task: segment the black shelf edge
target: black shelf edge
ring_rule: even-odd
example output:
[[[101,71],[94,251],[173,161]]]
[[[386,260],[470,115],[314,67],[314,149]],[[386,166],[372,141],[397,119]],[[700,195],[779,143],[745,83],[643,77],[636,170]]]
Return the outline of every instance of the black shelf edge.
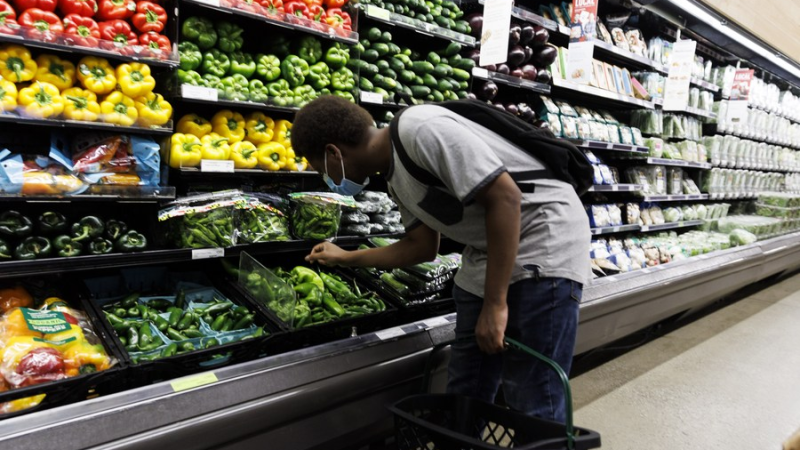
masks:
[[[649,202],[661,202],[684,201],[694,201],[709,200],[709,194],[676,194],[674,195],[647,195],[643,196],[642,201]]]
[[[691,227],[701,225],[703,224],[703,220],[694,220],[675,222],[667,223],[656,225],[645,225],[641,226],[641,232],[661,231],[666,230],[681,228]]]
[[[319,176],[319,173],[315,171],[270,171],[258,169],[236,169],[232,172],[203,171],[199,168],[195,167],[184,167],[179,169],[175,169],[175,172],[179,173],[183,176],[249,176],[294,177],[312,177]]]
[[[704,135],[708,136],[717,134],[722,135],[729,135],[738,137],[742,139],[746,139],[751,141],[789,148],[795,150],[800,150],[800,143],[794,144],[788,141],[784,141],[768,139],[766,136],[760,136],[752,133],[730,129],[726,127],[722,127],[718,124],[704,124],[703,129]]]
[[[707,169],[711,169],[712,167],[711,163],[693,162],[692,161],[676,160],[660,158],[649,157],[642,161],[652,165],[659,165],[681,167],[688,168]]]
[[[0,202],[9,201],[20,201],[40,203],[49,202],[78,202],[111,201],[123,203],[155,203],[176,199],[176,188],[171,186],[143,187],[103,185],[92,185],[86,193],[74,195],[53,196],[47,195],[5,194],[0,194]]]
[[[447,40],[471,47],[477,46],[477,40],[472,36],[456,32],[442,27],[389,11],[374,5],[359,5],[359,8],[363,11],[366,18],[383,23],[408,29],[430,37],[435,37]]]
[[[625,144],[590,140],[576,139],[567,139],[579,148],[591,150],[603,150],[618,151],[634,153],[643,153],[645,154],[650,153],[648,147]]]
[[[508,75],[504,75],[496,72],[491,72],[484,68],[476,67],[472,69],[472,76],[479,79],[490,80],[497,83],[509,86],[533,91],[539,93],[549,95],[551,91],[550,85]]]
[[[148,128],[129,126],[122,126],[114,124],[99,122],[91,122],[51,119],[42,119],[26,117],[7,113],[0,113],[0,123],[17,123],[23,125],[30,125],[54,128],[75,128],[122,133],[167,136],[173,133],[172,126],[155,128]]]
[[[612,185],[595,185],[590,188],[588,192],[634,192],[642,190],[644,186],[639,184],[616,184]]]
[[[591,228],[590,231],[593,236],[608,234],[627,232],[638,231],[640,230],[640,225],[626,225],[603,227]]]

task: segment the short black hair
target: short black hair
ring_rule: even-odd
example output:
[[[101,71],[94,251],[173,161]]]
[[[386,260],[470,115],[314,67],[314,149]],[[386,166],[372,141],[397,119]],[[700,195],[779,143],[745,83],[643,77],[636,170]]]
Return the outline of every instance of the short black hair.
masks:
[[[367,111],[342,97],[331,95],[325,95],[311,102],[300,110],[296,115],[292,126],[291,141],[293,149],[297,155],[312,158],[323,153],[327,144],[356,146],[361,143],[370,127],[373,126],[373,119]]]

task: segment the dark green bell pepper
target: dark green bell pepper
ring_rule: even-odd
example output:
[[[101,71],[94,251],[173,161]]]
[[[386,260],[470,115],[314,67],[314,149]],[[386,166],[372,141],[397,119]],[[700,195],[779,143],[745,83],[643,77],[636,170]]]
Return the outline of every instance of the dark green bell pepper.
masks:
[[[334,90],[332,94],[346,99],[353,103],[356,103],[355,98],[352,93],[346,91]]]
[[[217,48],[227,53],[231,53],[241,49],[243,42],[243,37],[242,35],[244,31],[241,27],[232,23],[225,21],[221,21],[217,23],[216,30],[218,35]]]
[[[267,88],[263,81],[258,79],[255,79],[250,81],[248,88],[249,92],[249,96],[250,101],[256,102],[263,103],[267,102],[269,98],[269,93]]]
[[[21,242],[15,249],[15,258],[23,260],[30,260],[49,256],[51,252],[51,246],[50,242],[47,238],[38,236],[30,236]]]
[[[297,41],[296,54],[301,58],[310,64],[316,64],[322,57],[323,53],[321,44],[319,40],[312,36],[305,36]]]
[[[141,251],[146,249],[147,245],[147,240],[145,236],[133,230],[130,230],[119,238],[115,243],[115,247],[118,251],[125,252]]]
[[[104,233],[105,226],[102,220],[94,216],[88,216],[83,218],[77,223],[73,224],[71,231],[72,239],[77,242],[86,241],[100,236]]]
[[[190,17],[183,22],[181,29],[181,35],[184,39],[196,43],[199,48],[204,50],[212,48],[217,43],[218,37],[217,33],[214,28],[213,22],[206,18],[194,17]]]
[[[259,77],[268,82],[278,79],[281,75],[281,61],[277,56],[273,55],[258,54],[255,59],[256,65],[256,72]]]
[[[0,215],[0,235],[19,238],[28,236],[32,234],[33,228],[31,220],[27,217],[16,211],[6,211]]]
[[[177,72],[178,79],[181,84],[187,84],[195,86],[205,86],[206,84],[203,79],[203,78],[197,71],[191,70],[186,71],[182,69],[178,69]]]
[[[309,70],[310,70],[308,62],[296,55],[289,55],[281,62],[281,73],[283,77],[289,84],[293,88],[302,85],[305,81],[305,77],[309,75]]]
[[[107,221],[105,225],[105,236],[109,239],[113,241],[117,239],[128,230],[127,226],[123,221],[112,219]]]
[[[277,55],[280,58],[284,58],[291,53],[291,47],[292,43],[291,40],[284,35],[279,35],[270,38],[269,49],[271,49],[270,53]]]
[[[249,98],[249,89],[247,80],[240,74],[226,77],[221,79],[223,94],[223,98],[233,101],[247,101]],[[244,79],[244,83],[240,82]],[[235,77],[241,77],[240,79]]]
[[[202,66],[204,73],[214,75],[220,77],[224,77],[229,72],[231,65],[229,57],[224,53],[218,49],[212,49],[203,54],[203,62]]]
[[[193,70],[197,68],[201,65],[203,57],[199,48],[195,43],[188,41],[180,43],[178,47],[180,60],[180,68],[184,70]]]
[[[58,256],[65,257],[77,256],[81,254],[83,247],[81,243],[74,240],[68,235],[62,235],[55,238],[52,243],[53,246],[57,252]]]
[[[88,249],[89,253],[93,255],[107,254],[112,252],[114,247],[113,243],[109,239],[97,238],[91,242]]]
[[[68,227],[68,223],[66,217],[61,213],[50,211],[48,211],[41,214],[38,219],[38,226],[41,233],[46,234],[54,234],[66,231]]]
[[[329,68],[323,61],[310,66],[309,73],[307,81],[310,86],[317,90],[323,89],[329,85],[331,81]]]
[[[248,53],[237,51],[230,54],[231,66],[231,74],[240,74],[249,79],[256,71],[256,64],[252,56]]]
[[[295,106],[302,108],[303,107],[318,97],[318,94],[311,85],[303,85],[297,87],[293,90],[295,98]]]
[[[352,91],[355,87],[355,78],[353,72],[345,67],[335,71],[331,75],[331,86],[334,90],[345,91]]]
[[[324,62],[333,70],[338,70],[346,66],[350,59],[350,51],[340,43],[336,43],[330,47],[326,53]]]
[[[9,247],[6,241],[2,239],[0,239],[0,260],[9,259],[13,258],[12,257],[11,249]]]

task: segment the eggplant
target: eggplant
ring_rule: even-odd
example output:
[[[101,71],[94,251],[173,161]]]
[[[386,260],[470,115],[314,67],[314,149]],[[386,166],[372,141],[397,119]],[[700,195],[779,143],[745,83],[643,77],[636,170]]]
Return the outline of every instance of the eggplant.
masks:
[[[543,68],[548,67],[556,60],[558,55],[558,51],[556,47],[549,44],[535,51],[533,57],[533,63],[535,66]]]
[[[535,34],[535,30],[534,26],[529,24],[525,24],[521,29],[520,42],[521,45],[526,45],[533,39]]]
[[[540,83],[549,84],[551,80],[551,76],[550,72],[546,69],[540,69],[537,73],[536,78],[535,76],[535,81]]]
[[[534,65],[530,64],[526,64],[519,69],[523,72],[521,78],[531,80],[535,80],[538,73],[538,69]]]
[[[506,64],[498,64],[496,72],[506,75],[510,75],[509,74],[511,70],[510,67]]]
[[[500,102],[492,102],[492,105],[496,108],[501,111],[506,112],[505,106]]]
[[[472,50],[468,53],[467,57],[473,60],[473,62],[477,65],[479,65],[480,59],[480,49],[477,48]]]
[[[470,92],[468,93],[467,94],[467,99],[476,100],[477,100],[477,96],[474,93]]]
[[[518,45],[513,45],[509,51],[508,56],[507,64],[512,67],[517,67],[522,64],[525,58],[525,52],[523,47]]]
[[[515,45],[519,43],[521,38],[521,34],[522,28],[517,24],[512,24],[509,30],[509,45]]]
[[[532,48],[525,46],[527,47],[524,47],[525,58],[524,58],[522,63],[521,64],[523,65],[529,62],[533,55],[533,50]]]
[[[498,87],[494,82],[490,81],[485,81],[481,86],[476,93],[477,97],[483,100],[487,100],[488,101],[493,99],[497,95],[498,91]]]
[[[543,120],[538,120],[534,122],[533,121],[533,125],[538,128],[550,129],[550,126],[548,122]]]
[[[532,122],[536,120],[536,115],[534,111],[525,103],[518,104],[519,116],[521,119],[527,122]]]
[[[494,72],[497,70],[497,66],[493,64],[489,65],[483,66],[487,71]]]
[[[512,70],[510,73],[511,76],[518,78],[522,78],[523,76],[523,71],[520,69],[519,68]]]
[[[547,44],[549,40],[549,31],[545,28],[541,26],[536,25],[534,28],[534,35],[531,41],[531,47],[541,47]]]
[[[482,35],[483,17],[482,13],[474,13],[469,15],[464,19],[468,22],[471,29],[471,35],[480,41]]]
[[[518,106],[512,103],[508,103],[504,105],[505,110],[513,115],[518,116],[520,112]]]

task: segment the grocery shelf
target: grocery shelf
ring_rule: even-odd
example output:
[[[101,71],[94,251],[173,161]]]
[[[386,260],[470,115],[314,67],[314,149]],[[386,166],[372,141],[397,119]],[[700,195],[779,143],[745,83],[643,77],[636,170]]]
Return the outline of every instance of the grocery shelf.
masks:
[[[22,116],[7,112],[5,113],[0,112],[0,123],[14,123],[22,125],[39,126],[51,128],[72,128],[103,131],[115,133],[119,133],[149,135],[168,135],[172,134],[172,128],[171,124],[161,127],[148,128],[131,126],[123,126],[109,123],[99,122],[89,122],[68,120],[46,119],[41,119]]]
[[[361,91],[359,95],[359,100],[360,104],[366,104],[386,107],[387,108],[400,109],[410,105],[401,104],[394,102],[388,101],[384,101],[382,95],[378,93]]]
[[[555,21],[547,19],[536,13],[522,7],[512,6],[511,16],[524,21],[530,23],[542,26],[548,30],[560,33],[559,24]],[[478,3],[485,6],[485,0],[479,0]],[[568,30],[567,32],[562,34],[568,34]]]
[[[796,123],[800,123],[800,116],[792,115],[784,111],[782,107],[773,108],[772,105],[764,105],[751,103],[747,106],[757,109],[774,114],[778,116],[792,121]],[[729,97],[723,96],[726,100]]]
[[[635,153],[649,153],[648,147],[625,144],[612,143],[608,142],[577,139],[567,139],[579,148],[591,150],[608,150]]]
[[[243,101],[237,101],[220,99],[216,89],[207,87],[182,84],[177,95],[172,98],[177,99],[192,103],[205,104],[213,104],[222,107],[239,108],[256,109],[266,111],[272,111],[293,114],[297,112],[301,108],[293,107],[284,107],[261,102]]]
[[[759,198],[757,193],[714,193],[709,195],[709,200],[750,200]]]
[[[615,184],[611,185],[595,185],[589,188],[588,192],[633,192],[642,190],[645,186],[638,184]]]
[[[656,165],[683,167],[703,169],[711,169],[713,166],[709,163],[698,162],[688,161],[669,159],[649,157],[645,160],[647,164]]]
[[[688,221],[673,222],[655,225],[642,225],[640,231],[643,232],[660,231],[674,229],[697,226],[703,224],[703,220],[690,220]]]
[[[708,136],[717,134],[724,135],[730,135],[756,142],[761,142],[774,145],[800,150],[800,143],[794,144],[786,140],[780,140],[772,139],[768,136],[760,133],[758,134],[744,130],[738,130],[734,128],[729,129],[719,124],[704,124],[703,129],[704,135]]]
[[[496,72],[491,72],[484,68],[476,67],[472,69],[472,76],[479,79],[490,80],[497,83],[523,89],[531,90],[538,93],[549,94],[551,90],[548,84],[536,82],[534,81],[508,75],[501,74]]]
[[[759,171],[769,173],[800,173],[800,169],[785,169],[773,167],[742,166],[728,167],[723,167],[720,165],[713,165],[713,167],[726,168],[730,169]]]
[[[654,69],[662,72],[666,72],[665,68],[655,61],[622,49],[616,46],[595,38],[594,43],[596,57],[601,56],[598,59],[605,61],[610,60],[624,64]]]
[[[424,35],[432,37],[436,37],[452,41],[466,46],[475,47],[477,43],[476,39],[472,36],[456,32],[440,26],[421,21],[417,19],[391,12],[375,5],[358,5],[364,12],[366,17],[372,20],[412,30]]]
[[[640,231],[641,227],[636,224],[631,225],[624,225],[609,227],[598,227],[590,229],[592,236],[600,235],[627,232]]]
[[[222,13],[230,14],[278,27],[314,35],[323,38],[352,45],[358,43],[358,33],[332,28],[326,25],[282,13],[273,15],[262,14],[241,9],[236,8],[227,0],[180,0],[184,3],[191,4],[206,9]],[[252,4],[248,6],[255,8]]]
[[[64,203],[73,202],[114,201],[120,203],[156,203],[173,199],[177,196],[175,187],[169,186],[141,186],[92,185],[86,192],[75,195],[33,195],[4,193],[0,195],[0,202],[7,201],[24,201],[33,203],[52,202]]]
[[[684,113],[700,117],[713,119],[717,117],[717,114],[712,112],[689,106],[682,110],[676,110],[664,111],[670,113]],[[659,108],[663,108],[663,98],[657,98],[653,100],[653,104],[659,107]]]
[[[690,82],[691,84],[716,93],[721,89],[716,85],[707,81],[693,77],[691,77]]]
[[[623,95],[591,86],[574,83],[558,78],[553,78],[553,86],[566,91],[576,92],[590,95],[595,97],[618,102],[622,104],[650,109],[655,109],[653,102],[646,101]]]
[[[139,54],[129,50],[133,54],[124,54],[114,50],[114,44],[108,41],[98,41],[98,45],[91,47],[80,46],[75,44],[71,37],[67,35],[53,36],[52,42],[37,40],[20,28],[19,34],[9,34],[5,31],[0,33],[0,43],[10,43],[32,48],[40,49],[58,53],[85,56],[96,56],[118,61],[128,62],[133,61],[145,63],[152,67],[179,67],[178,55],[174,48],[170,55],[163,55],[163,57],[156,57],[144,54],[153,51],[144,46],[135,46],[132,50],[140,50]]]
[[[662,202],[679,201],[702,200],[709,200],[709,194],[682,194],[680,195],[647,195],[642,198],[643,201],[648,202]]]
[[[315,171],[270,171],[258,169],[233,169],[233,171],[207,170],[203,170],[197,167],[182,167],[176,171],[183,176],[201,176],[205,177],[211,175],[239,175],[254,176],[277,177],[294,177],[299,178],[316,177],[320,174]]]

